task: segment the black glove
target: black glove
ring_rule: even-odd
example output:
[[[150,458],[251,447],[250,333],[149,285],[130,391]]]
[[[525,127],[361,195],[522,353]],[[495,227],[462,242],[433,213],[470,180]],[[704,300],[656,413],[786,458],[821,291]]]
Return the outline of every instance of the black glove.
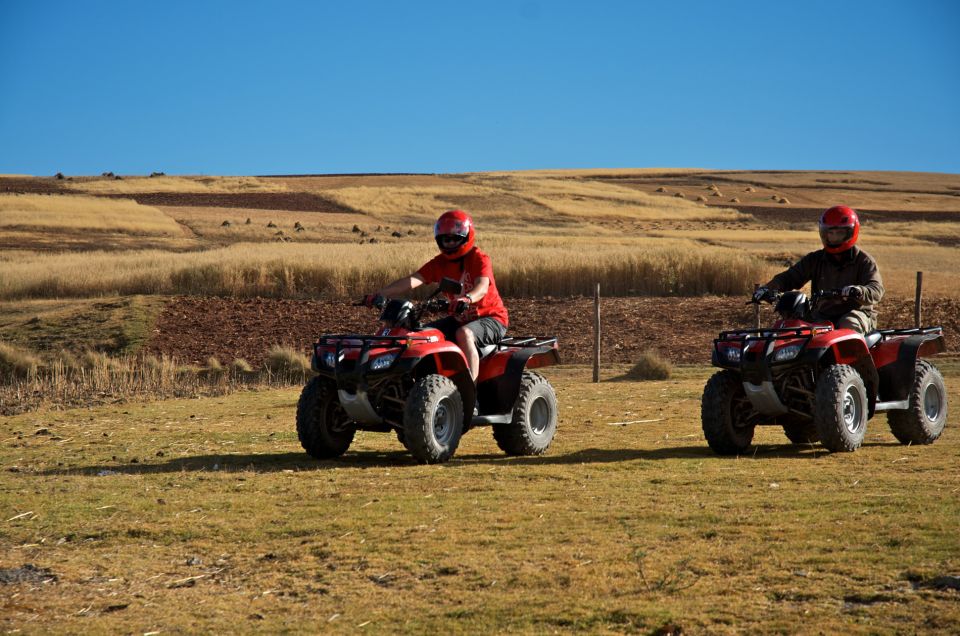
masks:
[[[379,293],[374,293],[365,295],[361,303],[367,307],[375,307],[379,308],[383,306],[385,300]]]
[[[460,314],[464,313],[469,308],[471,304],[471,299],[467,296],[458,296],[455,301],[455,313]]]
[[[860,287],[851,285],[843,288],[841,293],[843,297],[853,300],[859,300],[863,298],[863,293]]]
[[[762,301],[767,301],[772,300],[776,292],[765,286],[759,286],[755,291],[752,298],[754,303],[758,303]]]

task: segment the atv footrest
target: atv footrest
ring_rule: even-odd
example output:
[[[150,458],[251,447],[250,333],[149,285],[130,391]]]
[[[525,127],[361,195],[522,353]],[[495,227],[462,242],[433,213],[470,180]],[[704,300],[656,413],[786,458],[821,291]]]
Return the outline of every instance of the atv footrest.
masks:
[[[509,424],[512,420],[512,413],[505,414],[481,415],[474,415],[471,420],[471,426],[478,426],[498,424]]]

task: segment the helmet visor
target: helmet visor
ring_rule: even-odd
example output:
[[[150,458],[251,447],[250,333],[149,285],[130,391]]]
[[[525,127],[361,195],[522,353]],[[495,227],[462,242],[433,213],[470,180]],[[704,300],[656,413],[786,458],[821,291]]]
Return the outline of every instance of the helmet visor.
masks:
[[[820,235],[824,245],[830,247],[837,247],[842,245],[853,237],[854,229],[852,226],[836,226],[820,225]]]

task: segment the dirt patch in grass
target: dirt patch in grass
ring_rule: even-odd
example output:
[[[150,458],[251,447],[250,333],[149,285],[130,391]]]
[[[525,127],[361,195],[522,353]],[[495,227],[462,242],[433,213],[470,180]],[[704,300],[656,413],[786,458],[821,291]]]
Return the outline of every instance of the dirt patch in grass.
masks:
[[[157,321],[154,331],[144,350],[152,354],[170,354],[188,363],[203,364],[211,355],[226,363],[240,356],[258,366],[273,345],[284,345],[307,352],[318,335],[328,333],[372,333],[377,326],[376,313],[341,302],[185,297],[172,298]],[[601,299],[602,360],[606,363],[633,364],[647,349],[655,349],[669,362],[709,364],[714,339],[721,330],[752,326],[752,309],[744,305],[742,299],[730,297],[674,298],[674,297]],[[575,297],[571,298],[507,299],[511,323],[508,334],[559,336],[563,363],[588,364],[592,359],[592,298]],[[924,300],[924,324],[944,326],[949,352],[960,350],[960,298],[930,298]],[[913,299],[888,298],[881,304],[881,328],[913,326]],[[764,325],[772,321],[772,312],[765,308]]]
[[[115,198],[131,198],[144,205],[178,207],[182,206],[280,210],[308,212],[350,214],[361,213],[356,210],[338,203],[330,199],[313,193],[297,192],[208,193],[141,193],[126,195],[103,195]]]

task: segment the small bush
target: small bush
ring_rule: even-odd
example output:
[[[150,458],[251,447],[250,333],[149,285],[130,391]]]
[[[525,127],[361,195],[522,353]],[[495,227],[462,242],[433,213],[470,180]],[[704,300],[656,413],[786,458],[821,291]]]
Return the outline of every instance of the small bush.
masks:
[[[274,345],[268,352],[265,362],[266,369],[272,374],[276,376],[289,376],[301,377],[311,372],[309,361],[301,352],[291,348],[278,345]]]
[[[212,356],[207,359],[206,367],[200,370],[199,376],[204,379],[215,382],[219,381],[226,375],[227,371],[222,365],[216,357]]]
[[[28,350],[16,347],[8,343],[0,342],[0,376],[7,378],[20,379],[29,379],[35,377],[41,364],[40,358]]]
[[[230,363],[229,368],[232,375],[240,377],[244,377],[253,373],[253,369],[249,362],[242,358],[237,358]]]
[[[641,355],[637,362],[625,375],[627,379],[642,381],[647,380],[663,380],[670,378],[672,370],[672,366],[670,362],[661,357],[657,351],[651,350],[646,350]]]

